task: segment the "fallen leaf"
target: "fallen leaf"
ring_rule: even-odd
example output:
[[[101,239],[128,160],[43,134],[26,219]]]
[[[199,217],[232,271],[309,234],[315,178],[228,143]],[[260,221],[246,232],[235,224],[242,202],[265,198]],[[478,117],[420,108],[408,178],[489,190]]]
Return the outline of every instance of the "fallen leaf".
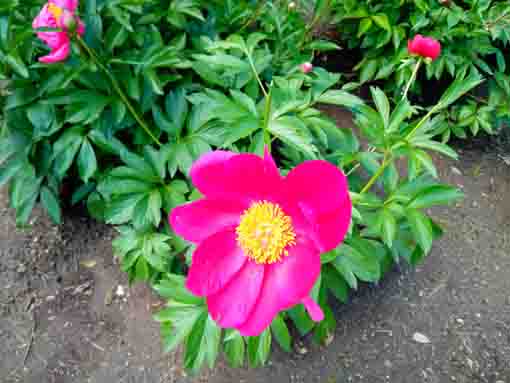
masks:
[[[87,259],[89,260],[84,260],[80,261],[80,265],[86,268],[92,268],[96,266],[97,262],[96,260],[92,259]]]

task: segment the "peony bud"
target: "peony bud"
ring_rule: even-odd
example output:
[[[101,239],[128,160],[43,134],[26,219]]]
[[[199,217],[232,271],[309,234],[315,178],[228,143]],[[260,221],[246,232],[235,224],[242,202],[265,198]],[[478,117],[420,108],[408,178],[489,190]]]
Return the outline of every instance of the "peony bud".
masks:
[[[311,63],[307,62],[306,62],[300,65],[300,67],[301,71],[306,74],[311,72],[312,70],[313,72],[313,65]]]
[[[288,5],[288,9],[291,10],[295,9],[296,7],[296,3],[293,1],[291,1]]]
[[[408,41],[408,50],[410,54],[417,55],[426,58],[428,58],[432,61],[436,59],[440,55],[441,49],[440,42],[430,37],[424,37],[420,35],[416,35],[413,39]]]

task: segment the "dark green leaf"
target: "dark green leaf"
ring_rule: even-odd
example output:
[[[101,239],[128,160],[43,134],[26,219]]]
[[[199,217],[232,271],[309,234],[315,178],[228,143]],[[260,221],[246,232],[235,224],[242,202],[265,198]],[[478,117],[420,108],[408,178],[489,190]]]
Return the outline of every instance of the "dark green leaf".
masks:
[[[40,194],[42,204],[50,216],[53,221],[58,224],[62,223],[61,222],[61,211],[57,197],[55,195],[48,187],[45,186],[41,188],[41,196]]]
[[[86,184],[93,175],[94,175],[97,169],[97,161],[94,150],[91,145],[88,139],[85,138],[81,146],[77,161],[80,177]]]

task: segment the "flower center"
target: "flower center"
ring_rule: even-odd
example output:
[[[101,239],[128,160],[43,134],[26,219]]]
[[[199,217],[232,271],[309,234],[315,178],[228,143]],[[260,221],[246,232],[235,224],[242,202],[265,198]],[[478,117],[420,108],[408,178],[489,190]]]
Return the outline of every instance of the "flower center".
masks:
[[[52,14],[55,19],[56,22],[58,23],[63,13],[63,9],[53,3],[49,3],[48,6],[48,11]]]
[[[240,223],[236,229],[238,243],[248,257],[258,264],[271,264],[280,261],[282,257],[288,255],[287,247],[295,245],[295,234],[291,219],[283,211],[277,204],[265,201],[260,201],[255,203],[242,214]]]

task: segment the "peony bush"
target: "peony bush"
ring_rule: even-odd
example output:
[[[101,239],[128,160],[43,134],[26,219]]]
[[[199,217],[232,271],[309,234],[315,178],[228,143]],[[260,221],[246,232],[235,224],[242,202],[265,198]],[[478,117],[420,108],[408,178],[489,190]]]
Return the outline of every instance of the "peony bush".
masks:
[[[406,62],[409,48],[414,49],[414,44],[408,45],[408,41],[416,42],[423,35],[440,41],[442,45],[442,54],[424,69],[413,84],[409,97],[415,101],[428,106],[434,105],[452,80],[460,74],[472,71],[478,72],[485,80],[482,85],[474,89],[448,108],[443,109],[437,116],[438,121],[433,132],[442,142],[448,142],[452,138],[465,138],[480,133],[495,134],[510,125],[510,67],[508,59],[510,51],[510,2],[502,0],[424,0],[409,2],[397,0],[385,0],[376,2],[345,0],[318,0],[313,2],[322,7],[307,10],[311,19],[315,21],[314,28],[319,34],[323,30],[329,31],[341,47],[345,49],[347,57],[355,57],[352,69],[355,81],[353,86],[364,86],[375,83],[382,87],[397,102],[413,74],[413,66]],[[437,47],[430,46],[431,52],[436,52]],[[311,2],[303,1],[303,6]]]
[[[371,87],[371,100],[365,101],[350,92],[354,87],[341,75],[311,64],[318,52],[339,50],[335,42],[313,38],[313,23],[302,17],[299,7],[281,2],[219,1],[60,0],[19,2],[11,0],[0,5],[0,76],[6,96],[1,100],[3,113],[0,143],[0,185],[8,184],[10,201],[20,227],[26,226],[32,210],[39,203],[58,224],[62,221],[62,208],[83,204],[92,217],[117,227],[119,235],[113,242],[113,249],[130,281],[149,283],[169,304],[154,316],[160,322],[164,352],[184,344],[184,367],[193,371],[213,365],[222,352],[232,366],[259,366],[267,362],[273,343],[290,353],[293,333],[313,336],[317,342],[324,342],[336,328],[332,300],[347,302],[350,289],[357,289],[361,283],[377,283],[392,266],[404,261],[414,265],[423,260],[442,231],[425,210],[431,206],[450,203],[462,196],[456,188],[439,183],[431,152],[456,158],[454,150],[434,138],[442,113],[483,81],[478,71],[460,71],[434,106],[420,107],[407,98],[417,76],[444,56],[439,40],[415,36],[403,60],[414,69],[397,101],[387,96],[379,87]],[[339,127],[319,109],[324,103],[351,110],[358,129]],[[399,172],[396,160],[407,164],[404,174]],[[314,11],[318,14],[324,5],[319,1]]]

